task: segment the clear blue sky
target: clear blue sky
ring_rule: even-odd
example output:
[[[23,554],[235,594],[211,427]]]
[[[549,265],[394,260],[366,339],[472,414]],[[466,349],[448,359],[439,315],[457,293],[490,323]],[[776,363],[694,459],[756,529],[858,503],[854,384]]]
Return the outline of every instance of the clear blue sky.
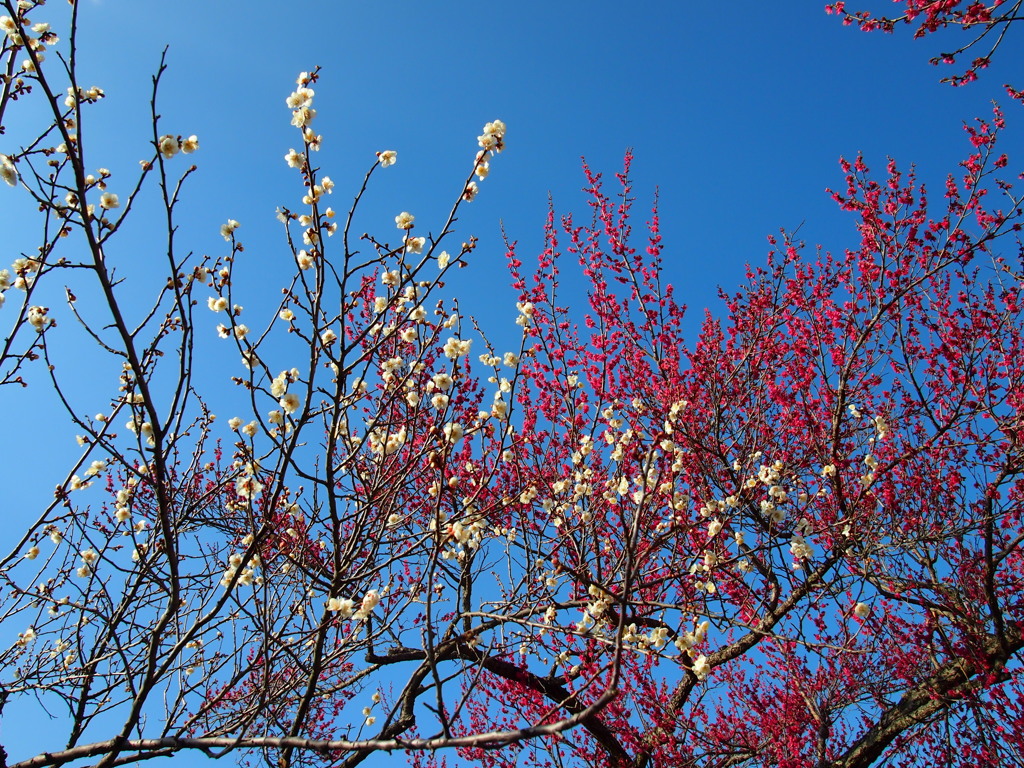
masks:
[[[834,249],[849,243],[852,229],[823,190],[842,183],[836,159],[863,151],[872,167],[882,168],[889,154],[905,165],[917,163],[925,179],[940,180],[964,154],[961,121],[989,113],[991,98],[1003,98],[1000,84],[1024,69],[1014,38],[981,83],[957,90],[937,83],[942,71],[926,63],[938,47],[932,39],[913,41],[907,28],[897,35],[866,34],[842,25],[817,2],[733,3],[526,1],[501,4],[461,2],[314,2],[285,7],[264,0],[158,3],[145,0],[83,0],[81,70],[108,95],[92,113],[93,145],[110,142],[108,168],[130,172],[146,151],[149,79],[166,44],[169,64],[160,101],[166,131],[200,136],[199,171],[188,191],[186,239],[201,253],[218,249],[217,226],[229,217],[243,221],[241,235],[259,257],[274,258],[282,243],[273,213],[277,205],[295,203],[298,177],[281,159],[296,139],[284,101],[299,71],[323,66],[316,104],[325,145],[320,160],[345,197],[380,148],[398,149],[401,162],[373,192],[367,229],[389,227],[393,211],[411,210],[425,223],[443,212],[467,167],[482,122],[499,117],[509,125],[508,152],[500,158],[461,230],[482,237],[480,268],[465,275],[500,290],[507,282],[500,266],[499,219],[527,253],[538,247],[549,191],[558,209],[580,208],[580,156],[609,175],[619,168],[625,147],[634,147],[636,190],[642,206],[659,186],[670,273],[687,304],[698,311],[714,299],[715,286],[734,287],[745,263],[763,260],[767,234],[804,224],[803,237]],[[1021,127],[1005,144],[1020,146]]]
[[[245,241],[267,243],[258,253],[272,259],[280,238],[272,214],[277,205],[294,201],[298,180],[280,157],[296,141],[283,101],[299,71],[323,66],[317,101],[325,143],[321,164],[345,192],[380,148],[399,149],[400,163],[372,197],[386,226],[396,210],[411,210],[424,221],[440,214],[463,175],[481,123],[499,116],[509,125],[509,146],[464,225],[483,240],[481,269],[465,275],[502,289],[498,222],[529,251],[537,248],[549,191],[560,209],[580,206],[580,156],[609,174],[618,169],[625,147],[635,148],[636,189],[642,202],[660,186],[669,267],[685,301],[698,311],[712,300],[715,287],[737,284],[744,264],[764,258],[766,234],[802,224],[805,238],[837,249],[849,242],[851,228],[823,191],[841,182],[836,159],[862,150],[874,168],[888,155],[920,165],[923,177],[940,179],[964,153],[960,122],[989,111],[988,100],[1002,97],[1000,84],[1024,68],[1011,38],[994,70],[973,88],[954,89],[938,84],[940,71],[926,63],[937,43],[856,31],[825,15],[820,2],[573,2],[315,2],[296,5],[238,1],[157,3],[144,0],[86,0],[82,7],[84,67],[109,94],[95,118],[118,149],[139,144],[148,80],[166,43],[170,62],[161,103],[168,131],[201,135],[200,172],[190,192],[197,250],[215,249],[217,225],[230,216],[243,221]],[[142,148],[122,159],[133,165]]]
[[[165,132],[200,136],[199,171],[185,192],[180,240],[198,253],[224,253],[217,227],[230,217],[238,220],[254,273],[287,256],[274,208],[298,205],[299,181],[282,157],[297,142],[284,101],[298,72],[322,65],[316,129],[325,136],[320,165],[337,183],[335,208],[344,208],[378,149],[398,149],[399,163],[379,178],[364,213],[365,229],[394,235],[393,215],[405,209],[434,229],[467,174],[482,123],[499,117],[508,124],[508,145],[461,222],[460,233],[482,238],[476,261],[452,287],[486,328],[513,323],[515,295],[508,289],[499,222],[528,257],[539,249],[549,192],[558,210],[582,209],[580,157],[611,176],[628,146],[635,150],[635,187],[641,212],[659,187],[668,279],[698,320],[706,306],[717,309],[716,286],[731,290],[741,282],[744,264],[764,261],[767,234],[799,226],[806,241],[837,251],[854,242],[853,220],[839,212],[824,190],[843,183],[836,159],[861,152],[878,172],[890,154],[904,166],[915,163],[934,189],[967,151],[961,123],[989,112],[1006,79],[1024,85],[1020,40],[1012,37],[982,82],[959,90],[937,83],[942,72],[926,62],[939,48],[933,40],[913,41],[908,28],[893,36],[860,33],[823,14],[824,2],[739,0],[728,3],[531,0],[504,3],[341,0],[291,3],[256,0],[81,0],[81,84],[102,86],[108,98],[89,112],[93,160],[115,171],[114,192],[147,154],[148,86],[165,44],[170,48],[160,101]],[[54,444],[46,463],[8,502],[7,520],[36,514],[62,476],[61,467],[76,451],[65,416],[56,415],[41,436]],[[37,243],[17,225],[27,209],[7,188],[0,190],[0,242],[6,264]],[[11,393],[9,430],[39,429],[38,410],[28,419],[32,393]],[[0,733],[13,758],[24,757],[34,737],[17,738],[14,730],[25,725],[9,704]],[[1024,158],[1024,112],[1007,104],[1009,128],[1003,149]],[[144,267],[151,244],[140,226],[136,240],[118,256]],[[31,20],[56,22],[68,6],[55,0]],[[16,110],[0,152],[25,131]],[[0,447],[6,461],[20,449],[9,440]]]

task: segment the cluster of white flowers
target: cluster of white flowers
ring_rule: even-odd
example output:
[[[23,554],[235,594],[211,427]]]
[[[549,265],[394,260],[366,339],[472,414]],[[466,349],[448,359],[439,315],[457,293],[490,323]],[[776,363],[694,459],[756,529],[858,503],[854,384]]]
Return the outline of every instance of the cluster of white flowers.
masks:
[[[449,337],[443,347],[445,356],[454,360],[458,358],[469,354],[472,340],[462,340],[455,337]]]
[[[153,428],[151,423],[145,420],[145,417],[141,411],[136,410],[131,419],[125,425],[128,430],[144,438],[150,447],[155,446],[155,437]],[[142,404],[142,396],[138,394],[126,396],[126,402],[138,405]]]
[[[768,498],[760,500],[759,504],[762,515],[770,522],[775,525],[781,524],[785,520],[786,512],[779,506],[786,503],[789,499],[787,491],[781,484],[782,474],[785,466],[783,462],[778,460],[770,465],[760,465],[757,476],[747,477],[742,486],[747,489],[753,489],[761,485],[766,486]],[[726,501],[725,506],[730,507],[738,506],[740,500],[735,496],[731,496]]]
[[[234,232],[241,226],[239,222],[230,218],[225,224],[221,225],[220,230],[220,234],[225,240],[230,242],[234,236]]]
[[[372,452],[378,455],[382,455],[387,456],[396,453],[405,444],[407,437],[407,430],[404,425],[398,430],[392,433],[382,429],[375,429],[370,431],[367,436],[367,442]]]
[[[225,506],[231,511],[248,508],[249,504],[261,493],[264,487],[258,479],[259,464],[254,462],[243,462],[237,459],[233,464],[233,469],[238,472],[234,484],[234,489],[241,502],[228,501]]]
[[[889,435],[889,425],[885,418],[879,415],[873,419],[878,439],[883,440]]]
[[[355,603],[352,599],[344,598],[332,597],[328,599],[326,607],[329,612],[338,613],[341,619],[348,619],[353,615],[355,608]]]
[[[85,472],[86,477],[93,477],[106,470],[107,464],[104,460],[93,460]]]
[[[166,159],[171,159],[180,151],[186,154],[190,154],[198,150],[199,146],[199,140],[196,135],[192,135],[184,139],[180,137],[168,134],[160,137],[157,142],[157,148],[161,155]]]
[[[879,465],[877,458],[870,454],[866,454],[864,461],[865,465],[869,468],[860,478],[862,486],[865,489],[869,488],[876,478],[876,471]]]
[[[270,392],[271,396],[278,399],[278,403],[285,413],[292,414],[296,412],[301,405],[301,401],[297,394],[288,392],[288,385],[299,380],[299,372],[297,368],[293,368],[290,370],[281,372],[271,381]]]
[[[259,426],[257,421],[253,420],[243,426],[243,420],[239,417],[234,417],[228,420],[228,427],[234,431],[240,431],[246,436],[252,438],[257,434]]]
[[[875,427],[877,439],[883,440],[888,436],[889,430],[889,426],[887,421],[882,415],[877,415],[870,419]],[[863,414],[854,404],[849,404],[848,409],[851,416],[855,418],[862,418]]]
[[[534,305],[530,302],[517,302],[517,309],[520,313],[516,320],[516,324],[525,328],[529,326],[535,313]]]
[[[694,660],[691,668],[693,672],[700,681],[705,680],[710,674],[711,668],[707,658],[704,654],[700,654]]]
[[[454,381],[451,375],[446,372],[442,372],[434,375],[428,385],[428,388],[435,388],[442,391],[447,391],[453,386]]]
[[[381,600],[381,593],[374,589],[370,589],[364,596],[358,608],[351,617],[357,621],[362,621],[368,618],[372,613]]]
[[[138,481],[134,478],[130,478],[124,487],[118,490],[115,497],[115,517],[118,522],[130,522],[131,516],[131,511],[130,506]]]
[[[359,622],[369,617],[380,602],[381,596],[378,590],[371,589],[364,596],[357,611],[354,600],[346,598],[332,597],[328,599],[326,607],[329,612],[338,613],[340,618],[344,619],[353,618]]]
[[[614,599],[612,595],[594,584],[588,586],[588,595],[593,599],[584,609],[585,614],[591,618],[595,622],[600,621],[614,601]],[[634,625],[630,628],[635,631],[637,625]]]
[[[333,189],[335,185],[332,179],[328,176],[324,176],[319,183],[312,185],[307,193],[302,199],[303,205],[312,205],[320,201],[323,196],[332,194]],[[305,215],[299,217],[300,223],[304,226],[308,226],[313,223],[312,217]],[[326,214],[329,217],[333,217],[334,213],[331,209],[327,209]]]
[[[49,308],[37,306],[33,306],[28,309],[27,318],[30,325],[38,332],[42,332],[52,324],[52,321],[47,314]]]
[[[249,329],[247,325],[241,323],[237,323],[232,328],[222,324],[217,326],[218,335],[222,338],[229,338],[233,335],[238,341],[243,339],[249,334]]]
[[[237,583],[242,586],[249,586],[258,585],[262,580],[256,576],[256,568],[260,567],[261,560],[258,554],[253,554],[245,568],[238,573],[244,559],[241,554],[233,553],[229,556],[227,567],[223,573],[220,582],[221,586],[226,588],[230,586],[233,579],[237,576]],[[251,538],[247,537],[243,542],[251,542]]]
[[[299,87],[287,97],[286,104],[290,109],[295,110],[311,106],[314,95],[314,91],[307,87],[302,87],[302,83],[307,79],[301,76],[298,81]]]
[[[464,437],[464,428],[457,422],[450,422],[443,427],[443,432],[447,441],[452,444],[456,443]]]
[[[381,699],[379,692],[375,692],[371,697],[372,705],[362,708],[362,713],[365,718],[365,725],[372,726],[376,721],[376,717],[372,716],[373,706],[379,703]]]
[[[477,153],[475,158],[474,173],[479,181],[483,181],[489,174],[490,167],[488,161],[491,155],[503,151],[505,144],[506,125],[500,119],[485,124],[483,132],[478,138],[478,143],[481,148]],[[478,182],[470,180],[463,191],[462,198],[467,202],[472,202],[479,192]]]
[[[500,120],[495,120],[485,124],[482,135],[478,136],[478,142],[483,152],[501,152],[505,146],[505,140],[506,126],[504,122]],[[487,175],[487,171],[484,171],[483,177]],[[478,164],[482,158],[478,157]]]
[[[81,551],[80,554],[83,563],[76,571],[77,576],[81,578],[85,578],[89,576],[93,573],[95,565],[99,559],[99,554],[94,550],[90,548]]]
[[[32,32],[39,36],[39,40],[30,40],[30,46],[35,50],[41,50],[41,42],[51,46],[59,42],[58,36],[51,31],[50,24],[44,22],[32,24],[26,16],[22,15],[21,21],[25,26],[30,28]],[[17,23],[9,16],[0,16],[0,29],[9,39],[11,45],[16,47],[24,45],[24,41],[20,33]],[[18,0],[17,7],[19,12],[26,12],[44,4],[44,0]]]
[[[38,272],[40,271],[42,264],[40,260],[29,258],[18,258],[11,264],[16,278],[12,282],[10,272],[6,270],[0,270],[0,291],[13,286],[15,289],[25,291],[32,285]]]
[[[503,398],[501,393],[497,392],[494,397],[494,401],[490,412],[490,416],[498,420],[503,420],[507,418],[508,414],[508,404]]]
[[[212,311],[216,313],[227,310],[229,303],[227,297],[214,297],[212,296],[207,299],[208,308]]]
[[[459,520],[450,523],[445,511],[440,511],[429,523],[428,530],[441,532],[440,542],[443,546],[449,544],[453,545],[442,552],[443,560],[454,559],[463,560],[467,550],[477,550],[488,532],[485,520],[479,513],[473,499],[467,496],[462,498],[462,514]],[[473,471],[473,464],[467,464],[467,471]],[[436,483],[432,495],[436,495],[437,488]],[[400,518],[395,521],[395,526],[401,522]],[[494,529],[496,535],[500,533],[499,529]]]
[[[68,640],[61,638],[54,640],[54,649],[50,654],[50,658],[55,658],[63,654],[62,664],[65,669],[69,668],[77,659],[77,653]],[[48,611],[51,615],[57,615],[58,611],[58,605],[67,603],[67,598],[63,598]]]
[[[12,46],[20,46],[24,44],[24,40],[21,34],[19,26],[17,22],[9,16],[4,15],[0,17],[0,31],[6,35]]]
[[[637,624],[630,624],[624,633],[623,640],[642,652],[655,651],[661,651],[667,643],[670,632],[669,628],[664,626],[655,627],[648,633],[640,632]]]
[[[67,95],[64,101],[66,107],[72,108],[81,103],[94,103],[105,97],[105,92],[101,88],[94,86],[87,89],[80,87],[76,89],[72,86],[67,87]]]
[[[380,367],[382,378],[386,383],[390,383],[396,378],[402,375],[406,368],[406,363],[402,357],[397,356],[388,359],[381,362]]]
[[[315,95],[314,91],[306,85],[308,81],[308,73],[301,73],[297,80],[298,88],[286,98],[286,104],[292,111],[292,125],[304,130],[308,128],[312,121],[316,116],[316,110],[312,108],[313,99]]]
[[[18,633],[18,638],[15,644],[18,647],[24,647],[35,640],[37,636],[36,630],[30,625],[24,632]]]
[[[813,549],[801,535],[795,533],[790,542],[790,551],[797,561],[807,559],[813,556]]]
[[[711,624],[706,620],[696,625],[693,631],[679,634],[673,643],[679,651],[688,655],[692,662],[691,669],[699,680],[704,680],[710,674],[710,666],[705,655],[697,652],[696,647],[704,641]]]

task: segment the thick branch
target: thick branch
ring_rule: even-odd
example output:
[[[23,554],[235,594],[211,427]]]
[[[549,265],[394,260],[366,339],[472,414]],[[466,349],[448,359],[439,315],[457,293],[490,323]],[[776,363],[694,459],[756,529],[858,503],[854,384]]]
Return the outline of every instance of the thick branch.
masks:
[[[491,673],[541,694],[553,703],[565,708],[576,722],[588,731],[613,760],[626,765],[631,759],[613,733],[598,717],[599,708],[594,705],[584,706],[577,697],[554,678],[539,676],[508,661],[485,653],[460,642],[442,650],[436,655],[439,661],[459,658],[476,662]],[[367,659],[375,663],[386,663],[400,661],[422,660],[426,658],[425,652],[418,649],[395,649],[386,656],[375,656]],[[607,691],[598,699],[610,701],[614,697],[615,691]]]
[[[171,736],[154,739],[115,739],[84,745],[53,753],[44,753],[30,759],[13,764],[8,768],[42,768],[61,765],[79,759],[108,754],[115,750],[119,752],[153,752],[153,757],[166,755],[168,750],[177,751],[193,749],[208,753],[214,750],[253,749],[297,749],[314,752],[345,751],[435,750],[442,748],[466,747],[487,749],[500,747],[516,742],[559,733],[575,727],[598,712],[614,698],[616,691],[607,691],[592,704],[571,717],[549,724],[542,724],[516,730],[496,731],[452,738],[360,740],[321,740],[287,736],[237,737],[187,737]]]
[[[1005,638],[987,635],[979,658],[950,659],[933,675],[911,688],[896,705],[884,713],[877,723],[871,728],[841,757],[832,762],[832,768],[866,768],[874,763],[897,737],[909,729],[926,722],[942,710],[984,684],[974,678],[985,673],[998,673],[1015,653],[1024,647],[1024,637],[1019,629],[1011,629]]]

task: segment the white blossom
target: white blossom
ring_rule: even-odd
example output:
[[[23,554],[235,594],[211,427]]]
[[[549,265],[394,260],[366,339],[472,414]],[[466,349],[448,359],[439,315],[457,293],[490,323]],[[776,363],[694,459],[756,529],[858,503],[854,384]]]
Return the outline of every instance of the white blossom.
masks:
[[[711,668],[707,658],[704,654],[700,654],[693,663],[692,670],[699,680],[703,681],[710,675]]]
[[[461,356],[468,355],[470,350],[471,340],[461,340],[451,336],[444,345],[443,350],[445,355],[450,359],[456,359]]]
[[[16,186],[18,178],[18,174],[14,165],[10,160],[8,156],[0,154],[0,178],[11,187]]]
[[[221,225],[220,230],[220,234],[226,241],[230,241],[236,229],[240,227],[239,222],[230,218],[225,224]]]
[[[295,110],[311,106],[313,98],[315,94],[312,89],[305,87],[300,87],[286,98],[286,104],[290,109]]]
[[[158,139],[158,148],[160,153],[165,159],[169,159],[176,155],[180,149],[180,144],[178,139],[174,136],[168,135],[164,135]]]

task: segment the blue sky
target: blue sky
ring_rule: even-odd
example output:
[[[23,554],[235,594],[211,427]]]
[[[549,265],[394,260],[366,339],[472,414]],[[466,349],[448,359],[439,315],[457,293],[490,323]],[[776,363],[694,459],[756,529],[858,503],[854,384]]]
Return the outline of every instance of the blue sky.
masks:
[[[559,210],[581,207],[580,156],[608,175],[619,169],[625,148],[635,148],[635,188],[642,209],[658,187],[671,277],[693,310],[713,303],[715,287],[737,285],[745,263],[764,259],[767,234],[803,225],[803,238],[836,249],[848,244],[852,229],[823,190],[842,181],[836,160],[862,151],[875,169],[892,155],[904,166],[916,162],[924,179],[938,182],[964,154],[961,121],[990,113],[989,100],[1003,97],[999,85],[1020,70],[1020,56],[1007,43],[995,67],[975,87],[955,89],[939,84],[940,70],[926,63],[938,45],[929,39],[862,33],[825,14],[817,2],[787,2],[771,6],[749,0],[727,4],[582,2],[522,2],[495,6],[466,2],[316,2],[286,13],[270,2],[181,2],[168,6],[143,0],[91,0],[82,6],[82,70],[108,94],[92,116],[93,148],[112,170],[130,171],[146,151],[149,80],[165,44],[170,51],[159,104],[167,132],[200,135],[199,172],[188,191],[186,236],[200,253],[217,249],[217,226],[230,216],[243,222],[242,238],[269,259],[282,242],[272,214],[279,204],[294,204],[299,180],[280,158],[297,141],[284,102],[299,71],[323,66],[317,102],[325,145],[319,159],[345,196],[380,148],[398,149],[400,164],[372,192],[367,229],[389,227],[393,210],[411,210],[424,222],[442,215],[468,166],[482,122],[499,117],[509,125],[508,148],[462,225],[481,238],[485,256],[467,278],[500,290],[507,282],[500,266],[499,220],[527,253],[538,247],[549,192]],[[1015,130],[1006,146],[1021,143]]]
[[[170,49],[159,102],[165,132],[200,136],[199,170],[184,192],[180,239],[198,253],[224,253],[218,227],[230,217],[239,220],[254,283],[288,253],[273,213],[278,205],[296,206],[302,187],[282,158],[298,139],[284,102],[299,71],[323,67],[317,93],[317,130],[325,136],[320,165],[336,182],[336,208],[344,208],[378,150],[396,149],[400,162],[378,178],[363,213],[366,231],[394,234],[393,215],[409,210],[428,228],[438,226],[469,169],[482,123],[499,117],[508,124],[508,146],[460,223],[460,233],[482,239],[471,269],[461,271],[451,289],[486,328],[514,330],[514,298],[504,266],[501,225],[527,258],[539,249],[549,193],[558,211],[582,210],[580,157],[609,176],[619,169],[625,148],[635,150],[634,178],[640,216],[659,188],[668,280],[698,321],[705,306],[717,310],[716,286],[731,290],[741,283],[744,264],[764,261],[768,234],[801,226],[801,238],[835,251],[854,243],[853,220],[839,212],[824,188],[843,184],[837,158],[862,152],[877,172],[891,155],[904,167],[918,163],[920,176],[935,188],[967,150],[961,122],[988,114],[1006,79],[1023,83],[1019,41],[1011,36],[992,69],[973,87],[953,89],[938,82],[942,72],[926,62],[939,48],[932,40],[913,41],[908,28],[893,36],[857,32],[823,13],[824,2],[734,0],[730,3],[521,0],[515,3],[443,2],[328,2],[83,0],[80,32],[82,84],[104,87],[108,98],[89,112],[92,158],[125,180],[149,152],[147,126],[150,80],[165,45]],[[28,478],[8,503],[33,512],[50,497],[62,464],[77,454],[65,415],[43,411],[50,465]],[[18,224],[29,208],[6,189],[0,191],[1,258],[9,262],[36,244]],[[154,244],[147,240],[143,206],[132,241],[121,246],[126,269],[144,272]],[[40,428],[31,393],[13,393],[10,430]],[[1004,150],[1021,155],[1024,114],[1009,105]],[[0,153],[31,128],[31,106],[11,112],[8,136],[0,136]],[[0,737],[14,758],[25,755],[12,734],[19,715],[8,708]],[[32,18],[55,24],[68,6],[55,1]],[[9,442],[0,447],[6,458],[18,448]]]
[[[960,122],[987,111],[1021,60],[1007,45],[997,69],[973,88],[954,89],[938,84],[940,71],[926,62],[937,46],[932,40],[861,33],[824,14],[818,2],[782,2],[766,13],[764,2],[705,3],[529,2],[510,3],[322,2],[289,7],[263,2],[182,2],[169,6],[136,0],[100,0],[83,6],[84,66],[109,93],[97,117],[118,147],[141,138],[136,130],[148,107],[142,98],[164,43],[170,47],[161,105],[169,131],[201,135],[200,171],[190,192],[198,249],[215,247],[217,225],[229,216],[243,221],[245,239],[280,243],[272,214],[276,206],[294,199],[298,180],[280,159],[295,139],[283,101],[299,71],[323,66],[318,93],[323,169],[344,186],[357,180],[377,149],[399,149],[401,163],[372,196],[385,226],[395,210],[412,210],[424,221],[440,215],[466,170],[481,123],[499,116],[509,125],[508,148],[463,225],[484,241],[480,268],[467,276],[500,290],[506,283],[500,266],[499,219],[528,252],[537,248],[549,192],[560,210],[580,206],[580,156],[608,174],[618,170],[625,147],[634,147],[636,190],[642,205],[659,186],[671,278],[680,283],[681,297],[697,311],[713,300],[715,287],[737,284],[744,264],[764,259],[766,234],[800,225],[806,239],[839,249],[849,242],[851,227],[823,191],[842,182],[836,159],[863,151],[874,168],[890,154],[903,164],[918,163],[924,178],[939,180],[964,154]]]

